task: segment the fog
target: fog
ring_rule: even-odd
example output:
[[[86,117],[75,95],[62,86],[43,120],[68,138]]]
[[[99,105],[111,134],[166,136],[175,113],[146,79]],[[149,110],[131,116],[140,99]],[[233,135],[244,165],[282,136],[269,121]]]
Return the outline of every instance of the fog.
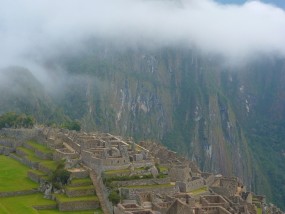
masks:
[[[74,53],[83,48],[82,44],[88,39],[116,43],[128,47],[144,46],[150,48],[181,46],[188,48],[196,48],[207,54],[218,54],[230,59],[243,59],[260,54],[265,54],[285,56],[285,11],[273,5],[263,3],[259,1],[249,1],[241,5],[229,4],[220,4],[211,0],[124,0],[62,0],[58,1],[44,0],[39,1],[29,0],[2,0],[0,11],[0,68],[14,65],[29,67],[35,70],[43,70],[40,65],[47,57],[54,56],[60,53]],[[46,79],[44,72],[38,72],[39,78]]]

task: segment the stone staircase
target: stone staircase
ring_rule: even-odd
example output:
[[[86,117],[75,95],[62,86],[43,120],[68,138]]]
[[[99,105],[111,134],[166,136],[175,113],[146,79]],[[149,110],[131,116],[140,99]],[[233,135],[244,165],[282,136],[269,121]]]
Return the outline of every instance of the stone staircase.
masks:
[[[94,170],[90,171],[90,177],[96,190],[97,196],[100,202],[101,208],[103,210],[104,214],[110,214],[114,213],[112,211],[113,208],[111,203],[109,202],[108,197],[104,190],[104,186],[101,178],[99,177],[98,176]]]

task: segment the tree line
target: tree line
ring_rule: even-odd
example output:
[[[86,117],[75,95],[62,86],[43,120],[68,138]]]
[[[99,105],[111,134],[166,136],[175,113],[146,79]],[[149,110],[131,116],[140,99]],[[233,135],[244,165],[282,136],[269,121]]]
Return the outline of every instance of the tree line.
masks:
[[[2,114],[0,117],[0,129],[5,128],[31,128],[34,126],[35,122],[35,118],[32,116],[24,114],[25,113],[18,114],[14,112],[9,112]]]

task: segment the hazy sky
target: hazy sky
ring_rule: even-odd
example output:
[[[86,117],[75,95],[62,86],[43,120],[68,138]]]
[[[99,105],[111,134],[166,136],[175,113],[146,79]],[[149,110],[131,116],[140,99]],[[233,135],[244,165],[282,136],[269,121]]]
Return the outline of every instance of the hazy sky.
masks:
[[[233,58],[246,57],[260,53],[285,55],[285,10],[274,6],[257,1],[250,1],[243,4],[223,4],[210,0],[183,0],[179,1],[171,0],[86,0],[43,0],[39,1],[29,0],[2,0],[0,10],[0,67],[12,65],[25,65],[36,64],[47,55],[52,55],[63,51],[70,52],[75,52],[82,42],[90,38],[94,38],[123,43],[130,46],[135,45],[146,45],[156,47],[182,45],[187,48],[198,48],[207,53],[221,54]]]

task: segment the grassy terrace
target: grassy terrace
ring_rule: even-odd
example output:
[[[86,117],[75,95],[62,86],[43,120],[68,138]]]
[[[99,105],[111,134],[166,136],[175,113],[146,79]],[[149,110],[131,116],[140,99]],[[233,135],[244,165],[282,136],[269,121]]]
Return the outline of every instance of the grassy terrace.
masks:
[[[28,170],[28,171],[38,175],[41,176],[45,176],[46,174],[38,170],[30,169],[32,170]]]
[[[63,202],[81,201],[98,201],[98,198],[95,196],[91,196],[75,197],[69,197],[65,195],[59,194],[57,194],[55,195],[58,201]]]
[[[36,156],[34,152],[24,147],[17,147],[18,150],[20,150],[25,153],[28,159],[34,162],[39,162],[42,160],[40,159]]]
[[[44,153],[48,153],[52,154],[52,150],[51,150],[45,146],[38,143],[34,141],[28,141],[27,144],[36,149]]]
[[[38,193],[39,194],[25,195],[26,196],[7,197],[1,198],[0,203],[0,213],[3,214],[11,214],[15,213],[24,214],[38,214],[39,212],[33,208],[33,206],[38,205],[55,205],[56,203],[55,201],[44,199],[42,194]]]
[[[262,214],[262,209],[261,208],[257,208],[257,214]]]
[[[40,164],[48,168],[53,171],[54,170],[56,169],[57,165],[58,165],[56,161],[50,160],[42,160],[41,159]]]
[[[66,186],[66,189],[71,190],[83,190],[94,189],[94,186],[93,185],[90,185],[86,186]]]
[[[71,185],[92,185],[93,184],[91,179],[88,177],[89,178],[76,179],[72,179],[71,181]]]
[[[6,156],[0,155],[0,192],[16,191],[23,190],[27,190],[35,188],[39,187],[37,186],[39,185],[30,180],[27,176],[27,172],[29,169],[28,167],[11,158]],[[2,202],[2,197],[1,200]]]
[[[170,184],[161,184],[147,185],[141,185],[127,186],[124,188],[162,188],[173,187],[176,185],[173,185],[169,183]]]
[[[112,175],[122,173],[126,173],[131,171],[128,169],[123,169],[121,170],[114,170],[104,171],[104,174],[108,175]]]
[[[204,187],[197,189],[190,192],[192,195],[198,195],[207,191],[208,191],[207,187]]]
[[[63,212],[65,211],[51,210],[42,210],[37,212],[40,214],[64,214],[62,213],[71,214],[103,214],[103,211],[100,209],[98,209],[94,211],[73,211],[75,212],[71,211],[69,211]]]

